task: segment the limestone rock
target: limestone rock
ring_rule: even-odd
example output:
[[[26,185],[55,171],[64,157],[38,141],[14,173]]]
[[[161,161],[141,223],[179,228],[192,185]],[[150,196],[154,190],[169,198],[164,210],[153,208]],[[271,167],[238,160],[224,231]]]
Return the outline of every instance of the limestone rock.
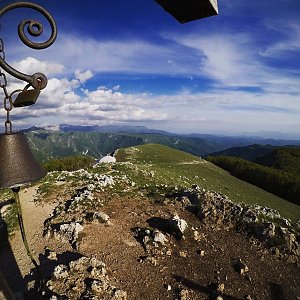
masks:
[[[69,223],[60,225],[59,232],[60,235],[72,244],[76,243],[78,239],[79,233],[83,230],[83,226],[80,224],[76,222],[73,222]]]
[[[67,278],[69,274],[68,273],[67,267],[66,266],[61,264],[61,265],[56,266],[54,270],[53,275],[56,279],[60,279]]]
[[[165,244],[167,241],[167,239],[165,235],[161,232],[157,230],[156,229],[153,233],[153,238],[154,242],[159,243],[163,245],[165,245]]]
[[[173,218],[169,219],[169,223],[171,227],[174,231],[178,233],[182,236],[184,232],[187,228],[188,226],[187,222],[183,219],[181,219],[178,215],[174,215]]]
[[[110,218],[106,213],[102,212],[95,212],[93,215],[93,219],[99,221],[97,222],[106,223],[110,220]]]
[[[236,264],[236,267],[238,271],[241,275],[243,275],[249,271],[249,269],[247,265],[240,259],[239,259]]]
[[[90,258],[84,256],[76,260],[70,262],[69,264],[56,266],[52,278],[45,283],[52,294],[49,295],[49,299],[56,299],[52,297],[54,296],[58,299],[100,299],[123,300],[127,300],[127,293],[117,288],[110,281],[107,272],[105,264],[95,258]]]

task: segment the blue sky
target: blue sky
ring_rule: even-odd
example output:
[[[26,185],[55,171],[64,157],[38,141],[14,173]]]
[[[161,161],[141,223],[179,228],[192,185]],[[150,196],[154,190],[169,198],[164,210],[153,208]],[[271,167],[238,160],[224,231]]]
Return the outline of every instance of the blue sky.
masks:
[[[39,15],[28,9],[19,9],[8,13],[1,19],[1,36],[5,41],[6,61],[24,73],[44,72],[49,81],[47,88],[43,91],[36,105],[26,108],[14,109],[12,113],[15,127],[41,126],[65,123],[90,125],[119,124],[143,125],[152,128],[181,133],[215,133],[228,135],[243,134],[270,137],[300,138],[300,0],[262,0],[244,1],[218,0],[219,15],[184,24],[180,24],[153,0],[107,1],[59,1],[34,1],[48,9],[56,20],[58,28],[58,39],[50,48],[40,51],[29,49],[20,42],[17,35],[17,24],[25,17],[40,19]],[[10,91],[25,85],[10,77]],[[46,25],[44,39],[48,37],[47,22],[42,22]],[[1,0],[1,7],[10,2]],[[1,119],[5,118],[4,110]]]

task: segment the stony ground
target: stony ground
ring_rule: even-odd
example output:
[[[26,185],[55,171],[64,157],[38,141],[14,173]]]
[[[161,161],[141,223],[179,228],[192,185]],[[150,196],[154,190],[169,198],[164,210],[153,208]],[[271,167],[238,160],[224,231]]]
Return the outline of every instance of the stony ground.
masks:
[[[26,197],[33,197],[36,187],[30,188],[21,196],[28,239],[34,254],[38,258],[46,283],[44,299],[249,299],[300,299],[300,267],[295,263],[287,262],[282,255],[275,255],[256,239],[226,223],[215,226],[203,222],[185,202],[176,200],[148,198],[142,195],[124,196],[91,186],[82,186],[78,185],[78,192],[73,194],[58,185],[48,199],[47,204],[28,202]],[[0,267],[9,284],[20,299],[38,299],[35,288],[36,270],[27,258],[19,234],[17,233],[7,242],[2,243],[0,258]],[[50,218],[49,212],[55,209]]]

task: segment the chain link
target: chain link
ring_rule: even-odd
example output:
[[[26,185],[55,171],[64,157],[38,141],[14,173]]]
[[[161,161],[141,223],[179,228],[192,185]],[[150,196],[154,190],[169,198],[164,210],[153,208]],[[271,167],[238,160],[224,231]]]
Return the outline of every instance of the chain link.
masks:
[[[5,73],[2,72],[0,68],[0,88],[2,88],[4,95],[4,108],[6,112],[5,131],[6,134],[12,133],[12,124],[10,120],[10,112],[12,109],[13,108],[12,95],[9,95],[7,89],[7,79]],[[4,44],[2,39],[0,37],[0,56],[3,60],[5,59]]]

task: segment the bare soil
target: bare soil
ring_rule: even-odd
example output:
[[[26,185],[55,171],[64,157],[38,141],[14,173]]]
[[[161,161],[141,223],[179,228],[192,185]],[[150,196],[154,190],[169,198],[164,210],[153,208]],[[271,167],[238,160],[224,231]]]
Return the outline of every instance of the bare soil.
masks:
[[[253,299],[297,299],[300,295],[300,267],[280,260],[263,247],[260,243],[243,233],[239,233],[230,228],[212,229],[204,226],[198,218],[191,212],[182,209],[179,203],[159,203],[144,197],[122,197],[114,195],[106,206],[101,210],[110,216],[110,224],[96,224],[92,223],[84,226],[79,247],[76,251],[67,243],[60,242],[52,239],[48,240],[42,236],[44,222],[54,207],[54,203],[45,205],[36,205],[31,201],[36,189],[32,188],[21,195],[25,225],[29,243],[34,251],[36,257],[40,257],[43,273],[47,274],[47,265],[44,253],[46,247],[62,256],[67,253],[69,258],[77,255],[94,256],[106,263],[110,278],[117,287],[127,292],[128,299],[180,299],[179,294],[184,290],[188,299],[215,299],[218,284],[224,283],[223,299],[245,299],[249,295]],[[20,235],[17,231],[15,235],[8,243],[1,244],[0,263],[0,268],[11,288],[16,292],[21,290],[28,281],[33,280],[35,276],[28,275],[33,267],[25,252]],[[168,241],[165,246],[150,259],[142,244],[135,238],[133,229],[137,227],[148,227],[157,228],[166,234]],[[166,220],[176,213],[187,222],[188,228],[184,239],[179,239],[167,232]],[[240,259],[250,268],[246,275],[241,275],[236,268],[236,263]],[[196,241],[193,234],[196,229],[200,233],[200,239]],[[204,250],[204,256],[199,255]]]

